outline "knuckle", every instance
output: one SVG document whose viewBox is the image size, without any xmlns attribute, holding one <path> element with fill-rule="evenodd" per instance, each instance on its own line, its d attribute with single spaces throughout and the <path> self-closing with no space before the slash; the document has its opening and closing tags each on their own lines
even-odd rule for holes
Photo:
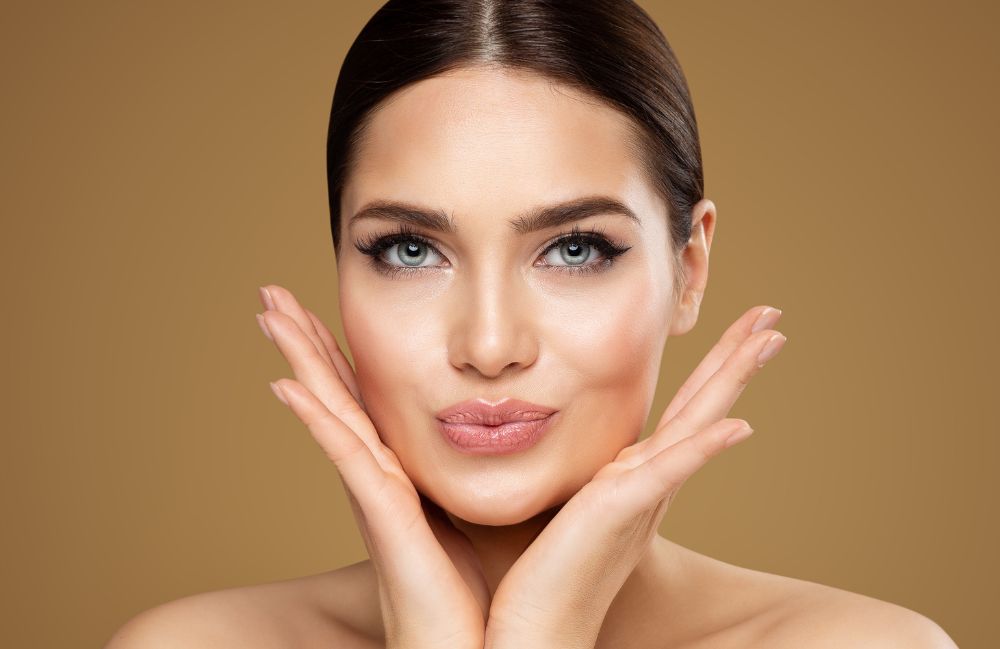
<svg viewBox="0 0 1000 649">
<path fill-rule="evenodd" d="M 636 444 L 626 447 L 620 451 L 616 460 L 627 463 L 638 455 L 639 455 L 641 450 L 645 445 L 644 441 Z"/>
<path fill-rule="evenodd" d="M 662 471 L 660 472 L 653 471 L 652 473 L 656 488 L 656 492 L 662 494 L 667 493 L 676 489 L 679 487 L 679 482 L 677 476 L 673 475 L 664 475 Z"/>
<path fill-rule="evenodd" d="M 743 392 L 749 384 L 751 379 L 760 369 L 755 362 L 748 364 L 750 365 L 733 363 L 725 372 L 734 390 L 739 394 Z"/>
<path fill-rule="evenodd" d="M 365 445 L 360 440 L 344 443 L 347 448 L 338 453 L 333 453 L 328 450 L 327 455 L 339 469 L 356 458 L 359 454 L 367 451 Z"/>
<path fill-rule="evenodd" d="M 744 369 L 736 373 L 734 384 L 737 393 L 743 392 L 749 384 L 750 380 L 757 372 L 759 368 L 755 365 Z"/>
<path fill-rule="evenodd" d="M 714 447 L 710 442 L 708 434 L 698 434 L 687 439 L 693 454 L 697 459 L 702 464 L 708 461 L 715 453 Z"/>
<path fill-rule="evenodd" d="M 338 430 L 344 423 L 335 415 L 324 409 L 323 413 L 305 423 L 309 429 L 318 440 L 326 439 L 331 436 L 337 436 L 343 433 Z M 327 448 L 327 444 L 323 444 L 324 449 L 330 454 L 332 449 Z"/>
<path fill-rule="evenodd" d="M 374 425 L 367 413 L 351 396 L 345 395 L 336 411 L 337 416 L 354 431 L 361 432 L 361 430 L 374 431 Z"/>
<path fill-rule="evenodd" d="M 339 409 L 339 412 L 346 416 L 355 417 L 363 417 L 368 418 L 366 413 L 353 397 L 345 397 L 342 404 Z"/>
<path fill-rule="evenodd" d="M 670 428 L 678 429 L 683 429 L 691 424 L 691 418 L 690 403 L 681 408 L 671 419 L 668 424 Z"/>
</svg>

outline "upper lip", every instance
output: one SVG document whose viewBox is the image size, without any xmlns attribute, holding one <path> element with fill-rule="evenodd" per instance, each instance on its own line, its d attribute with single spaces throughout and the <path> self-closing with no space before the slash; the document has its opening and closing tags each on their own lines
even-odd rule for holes
<svg viewBox="0 0 1000 649">
<path fill-rule="evenodd" d="M 530 421 L 544 418 L 554 413 L 556 409 L 525 401 L 511 398 L 506 398 L 496 403 L 492 403 L 482 398 L 478 398 L 457 403 L 440 411 L 435 416 L 446 423 L 463 423 L 498 426 L 505 423 L 519 421 Z"/>
</svg>

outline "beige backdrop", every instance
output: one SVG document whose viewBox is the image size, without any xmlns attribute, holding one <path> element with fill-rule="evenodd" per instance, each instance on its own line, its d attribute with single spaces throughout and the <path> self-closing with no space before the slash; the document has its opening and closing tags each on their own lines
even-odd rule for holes
<svg viewBox="0 0 1000 649">
<path fill-rule="evenodd" d="M 323 154 L 329 106 L 338 68 L 347 47 L 380 2 L 99 2 L 6 6 L 0 27 L 2 212 L 3 338 L 5 342 L 3 462 L 3 645 L 23 647 L 100 646 L 117 626 L 142 609 L 189 594 L 325 571 L 367 557 L 338 478 L 303 426 L 271 395 L 267 381 L 291 374 L 255 322 L 258 284 L 285 284 L 327 321 L 338 328 L 335 262 L 329 235 Z M 997 386 L 997 259 L 998 89 L 997 3 L 987 2 L 719 2 L 645 0 L 687 70 L 702 133 L 708 194 L 720 208 L 709 287 L 697 330 L 668 344 L 662 383 L 647 434 L 674 391 L 725 327 L 748 307 L 763 302 L 781 307 L 788 346 L 743 396 L 731 414 L 753 422 L 756 438 L 715 460 L 689 481 L 663 523 L 664 536 L 727 562 L 828 584 L 901 604 L 937 620 L 963 648 L 992 646 L 998 589 L 998 425 L 993 418 Z"/>
</svg>

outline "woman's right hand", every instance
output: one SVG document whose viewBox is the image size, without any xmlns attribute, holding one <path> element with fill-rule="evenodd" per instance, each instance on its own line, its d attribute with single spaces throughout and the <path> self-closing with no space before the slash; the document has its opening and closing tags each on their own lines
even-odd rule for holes
<svg viewBox="0 0 1000 649">
<path fill-rule="evenodd" d="M 338 470 L 377 575 L 387 648 L 430 648 L 482 649 L 491 596 L 480 566 L 467 537 L 457 530 L 439 507 L 416 490 L 392 450 L 383 444 L 367 413 L 354 373 L 331 332 L 286 289 L 272 284 L 260 288 L 260 299 L 266 310 L 257 316 L 264 334 L 272 339 L 292 368 L 297 379 L 283 378 L 274 382 L 275 393 L 306 426 Z"/>
</svg>

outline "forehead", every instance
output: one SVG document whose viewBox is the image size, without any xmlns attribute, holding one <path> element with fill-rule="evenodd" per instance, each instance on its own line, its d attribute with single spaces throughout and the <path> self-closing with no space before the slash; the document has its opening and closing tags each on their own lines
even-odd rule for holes
<svg viewBox="0 0 1000 649">
<path fill-rule="evenodd" d="M 373 116 L 342 194 L 342 214 L 347 218 L 371 200 L 381 199 L 408 201 L 451 212 L 458 223 L 471 216 L 502 219 L 536 205 L 574 199 L 583 195 L 604 194 L 618 198 L 641 214 L 654 199 L 632 139 L 629 118 L 604 103 L 540 75 L 497 68 L 463 68 L 409 85 L 384 102 Z"/>
</svg>

